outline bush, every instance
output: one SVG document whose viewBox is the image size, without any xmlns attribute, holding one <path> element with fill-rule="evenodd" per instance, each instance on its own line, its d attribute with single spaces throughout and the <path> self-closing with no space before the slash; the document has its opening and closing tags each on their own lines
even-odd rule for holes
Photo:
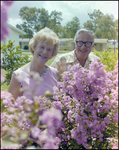
<svg viewBox="0 0 119 150">
<path fill-rule="evenodd" d="M 24 44 L 24 49 L 26 50 L 30 49 L 29 48 L 28 44 Z"/>
<path fill-rule="evenodd" d="M 1 93 L 1 106 L 2 110 L 1 121 L 1 127 L 2 149 L 9 147 L 9 148 L 13 149 L 16 143 L 16 149 L 117 149 L 118 147 L 118 93 L 118 61 L 115 68 L 112 72 L 108 72 L 102 68 L 105 66 L 96 58 L 91 64 L 89 70 L 82 68 L 79 69 L 79 63 L 73 66 L 69 66 L 69 70 L 63 73 L 60 82 L 58 82 L 58 86 L 54 88 L 54 94 L 46 91 L 44 96 L 40 96 L 38 97 L 34 95 L 37 85 L 41 83 L 41 78 L 38 73 L 32 73 L 32 78 L 34 82 L 34 87 L 29 89 L 32 95 L 30 99 L 24 96 L 19 97 L 15 100 L 9 92 L 3 91 Z M 21 82 L 24 78 L 18 78 L 18 81 Z M 11 144 L 7 143 L 11 141 Z"/>
<path fill-rule="evenodd" d="M 1 53 L 3 54 L 2 63 L 2 68 L 6 71 L 7 71 L 6 75 L 5 76 L 6 80 L 4 82 L 8 83 L 6 84 L 8 85 L 10 83 L 12 72 L 16 70 L 17 69 L 30 61 L 30 59 L 28 55 L 25 55 L 23 56 L 21 51 L 19 49 L 20 46 L 19 45 L 15 47 L 14 44 L 13 46 L 14 41 L 10 40 L 9 39 L 8 44 L 6 43 L 2 45 L 1 46 Z"/>
<path fill-rule="evenodd" d="M 94 48 L 94 54 L 100 58 L 103 64 L 107 66 L 105 69 L 107 71 L 113 71 L 115 67 L 116 63 L 118 59 L 118 51 L 115 51 L 115 54 L 113 49 L 108 49 L 107 51 L 103 50 L 102 52 L 96 51 Z"/>
</svg>

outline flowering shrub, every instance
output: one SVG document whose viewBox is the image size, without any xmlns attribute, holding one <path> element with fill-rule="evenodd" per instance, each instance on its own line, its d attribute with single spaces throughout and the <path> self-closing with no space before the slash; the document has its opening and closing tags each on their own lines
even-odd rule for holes
<svg viewBox="0 0 119 150">
<path fill-rule="evenodd" d="M 65 149 L 63 148 L 70 149 L 74 148 L 83 149 L 97 149 L 112 148 L 111 139 L 113 138 L 117 138 L 118 116 L 117 117 L 118 109 L 118 98 L 117 94 L 118 88 L 118 77 L 117 73 L 118 66 L 111 72 L 107 72 L 103 68 L 105 67 L 97 58 L 90 66 L 90 70 L 79 68 L 78 64 L 73 66 L 74 67 L 69 66 L 69 71 L 63 72 L 62 80 L 58 83 L 58 87 L 54 87 L 54 94 L 52 95 L 48 93 L 46 95 L 37 97 L 33 95 L 32 99 L 28 99 L 24 96 L 18 97 L 15 101 L 10 93 L 6 92 L 1 92 L 2 104 L 2 116 L 1 120 L 2 132 L 2 139 L 8 139 L 11 141 L 19 144 L 18 148 L 22 148 L 35 145 L 33 146 L 44 149 Z M 33 79 L 38 79 L 38 74 L 33 74 L 33 72 L 30 74 Z M 18 77 L 19 80 L 23 78 Z M 39 76 L 39 82 L 41 81 Z M 34 87 L 33 92 L 35 89 L 35 85 Z"/>
<path fill-rule="evenodd" d="M 103 68 L 105 67 L 98 59 L 91 63 L 89 70 L 83 68 L 79 68 L 78 64 L 71 67 L 69 67 L 69 71 L 63 73 L 62 79 L 58 83 L 58 87 L 55 87 L 54 94 L 50 94 L 47 90 L 44 96 L 37 97 L 33 94 L 31 99 L 27 99 L 27 98 L 23 96 L 19 97 L 15 100 L 9 92 L 3 91 L 1 93 L 1 142 L 2 146 L 1 149 L 23 149 L 21 148 L 34 149 L 38 148 L 45 149 L 110 149 L 118 149 L 117 139 L 118 131 L 117 133 L 118 123 L 118 63 L 113 71 L 108 72 Z M 32 93 L 34 93 L 37 84 L 42 81 L 39 75 L 32 72 L 29 74 L 35 82 L 34 83 L 33 89 L 30 89 Z M 2 18 L 2 27 L 6 30 L 1 30 L 1 39 L 3 39 L 7 32 L 6 25 L 7 18 L 7 9 L 4 15 L 6 18 Z M 3 5 L 6 10 L 8 5 L 12 3 L 12 1 L 2 1 L 2 6 L 1 13 L 3 10 Z M 1 74 L 1 81 L 3 82 L 5 79 Z M 23 77 L 18 77 L 18 80 L 22 80 Z M 21 91 L 27 90 L 22 88 Z"/>
<path fill-rule="evenodd" d="M 15 46 L 14 45 L 14 41 L 10 40 L 9 39 L 8 43 L 6 43 L 2 45 L 1 46 L 1 53 L 3 54 L 2 61 L 2 67 L 6 72 L 5 78 L 5 82 L 6 82 L 8 86 L 9 84 L 11 79 L 12 73 L 12 72 L 16 70 L 27 63 L 30 62 L 30 58 L 26 53 L 23 57 L 22 53 L 19 48 L 20 46 L 21 45 Z"/>
<path fill-rule="evenodd" d="M 106 64 L 106 66 L 105 70 L 108 71 L 113 71 L 115 67 L 116 63 L 118 59 L 118 51 L 113 52 L 115 51 L 113 49 L 105 51 L 105 50 L 101 52 L 97 51 L 94 49 L 94 54 L 98 56 L 101 60 L 101 61 L 105 66 Z"/>
<path fill-rule="evenodd" d="M 67 136 L 66 140 L 68 145 L 69 138 L 68 135 L 70 135 L 70 139 L 75 139 L 80 146 L 79 147 L 83 145 L 83 147 L 88 148 L 105 148 L 103 147 L 106 143 L 106 137 L 108 137 L 110 133 L 108 133 L 110 129 L 114 127 L 114 131 L 115 129 L 115 125 L 116 125 L 113 121 L 114 114 L 118 113 L 117 112 L 118 97 L 117 96 L 117 87 L 118 89 L 117 82 L 118 77 L 117 74 L 117 68 L 113 71 L 109 73 L 108 73 L 102 68 L 104 67 L 100 61 L 98 59 L 97 63 L 95 60 L 90 66 L 90 70 L 85 70 L 87 69 L 81 68 L 79 71 L 78 64 L 73 67 L 68 71 L 63 74 L 63 80 L 56 89 L 54 97 L 57 100 L 61 99 L 59 100 L 65 105 L 64 110 L 67 112 L 64 119 L 65 121 L 66 128 L 63 128 L 63 132 L 65 133 L 64 130 L 68 131 L 71 133 L 65 135 Z M 116 133 L 113 133 L 113 137 L 114 135 Z M 73 140 L 71 144 L 73 144 Z M 61 95 L 58 94 L 61 93 Z"/>
</svg>

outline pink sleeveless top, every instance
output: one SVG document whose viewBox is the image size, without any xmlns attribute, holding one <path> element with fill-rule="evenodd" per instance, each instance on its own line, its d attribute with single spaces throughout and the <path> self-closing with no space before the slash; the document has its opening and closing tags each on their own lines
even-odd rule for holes
<svg viewBox="0 0 119 150">
<path fill-rule="evenodd" d="M 23 92 L 23 96 L 25 96 L 30 99 L 33 99 L 32 95 L 32 91 L 35 90 L 34 95 L 35 96 L 39 96 L 44 95 L 45 91 L 47 91 L 47 90 L 51 92 L 52 94 L 53 92 L 53 87 L 56 86 L 57 86 L 58 77 L 57 74 L 58 73 L 57 69 L 54 68 L 50 66 L 48 66 L 48 70 L 46 72 L 43 76 L 40 77 L 43 78 L 43 81 L 40 82 L 40 84 L 36 85 L 31 77 L 29 77 L 29 75 L 27 71 L 26 72 L 24 68 L 23 70 L 23 67 L 18 69 L 15 71 L 14 72 L 17 76 L 18 74 L 23 76 L 22 80 L 20 84 L 21 84 L 22 88 L 28 87 L 28 90 L 27 90 Z"/>
</svg>

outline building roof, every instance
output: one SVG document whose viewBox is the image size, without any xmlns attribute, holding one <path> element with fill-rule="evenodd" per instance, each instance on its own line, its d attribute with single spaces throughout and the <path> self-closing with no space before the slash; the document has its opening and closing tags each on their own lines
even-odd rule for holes
<svg viewBox="0 0 119 150">
<path fill-rule="evenodd" d="M 107 43 L 108 39 L 94 39 L 94 42 L 97 43 Z"/>
<path fill-rule="evenodd" d="M 15 27 L 8 23 L 7 22 L 7 26 L 12 29 L 16 31 L 21 35 L 25 35 L 27 33 Z"/>
<path fill-rule="evenodd" d="M 94 39 L 95 43 L 107 43 L 108 39 Z M 69 41 L 74 42 L 74 39 L 72 38 L 60 38 L 60 42 L 64 42 Z M 29 42 L 30 39 L 28 38 L 21 39 L 20 37 L 19 42 Z"/>
<path fill-rule="evenodd" d="M 61 42 L 69 41 L 73 41 L 73 38 L 61 38 L 60 41 Z M 22 38 L 24 39 L 20 38 L 19 41 L 20 42 L 29 42 L 30 39 L 28 38 Z"/>
<path fill-rule="evenodd" d="M 20 38 L 19 37 L 19 42 L 29 42 L 30 39 L 28 38 L 22 38 L 24 39 Z"/>
<path fill-rule="evenodd" d="M 95 43 L 107 43 L 108 39 L 94 39 Z M 61 42 L 69 41 L 74 42 L 74 39 L 72 38 L 61 38 L 60 41 Z"/>
<path fill-rule="evenodd" d="M 73 38 L 60 38 L 60 42 L 69 41 L 73 41 Z"/>
</svg>

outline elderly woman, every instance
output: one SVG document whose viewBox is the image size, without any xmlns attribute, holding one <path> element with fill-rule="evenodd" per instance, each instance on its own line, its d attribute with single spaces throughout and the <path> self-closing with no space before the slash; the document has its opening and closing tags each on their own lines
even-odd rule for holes
<svg viewBox="0 0 119 150">
<path fill-rule="evenodd" d="M 53 92 L 53 87 L 57 85 L 58 75 L 58 71 L 54 68 L 46 65 L 46 62 L 50 59 L 57 55 L 59 46 L 59 39 L 57 35 L 51 30 L 49 28 L 45 27 L 45 28 L 41 30 L 30 40 L 29 44 L 29 48 L 31 52 L 33 55 L 33 60 L 29 63 L 20 68 L 13 72 L 9 87 L 8 91 L 12 94 L 15 99 L 19 96 L 27 96 L 25 97 L 29 98 L 33 97 L 30 95 L 33 93 L 29 92 L 29 93 L 25 91 L 21 92 L 20 90 L 21 86 L 22 88 L 29 87 L 29 90 L 33 88 L 34 85 L 33 80 L 30 76 L 29 77 L 30 72 L 36 72 L 40 75 L 43 79 L 43 80 L 40 84 L 36 85 L 35 96 L 37 96 L 44 95 L 45 91 L 49 90 L 47 91 Z M 22 80 L 20 83 L 17 79 L 19 75 L 21 76 Z"/>
<path fill-rule="evenodd" d="M 63 72 L 68 70 L 68 66 L 71 65 L 73 65 L 79 63 L 80 67 L 83 67 L 89 69 L 89 64 L 93 61 L 96 56 L 91 53 L 91 51 L 93 48 L 95 43 L 94 42 L 94 37 L 95 37 L 92 31 L 91 31 L 87 29 L 81 29 L 77 31 L 74 38 L 75 49 L 74 50 L 70 52 L 59 56 L 55 59 L 51 65 L 51 66 L 55 68 L 61 73 L 63 73 Z"/>
</svg>

